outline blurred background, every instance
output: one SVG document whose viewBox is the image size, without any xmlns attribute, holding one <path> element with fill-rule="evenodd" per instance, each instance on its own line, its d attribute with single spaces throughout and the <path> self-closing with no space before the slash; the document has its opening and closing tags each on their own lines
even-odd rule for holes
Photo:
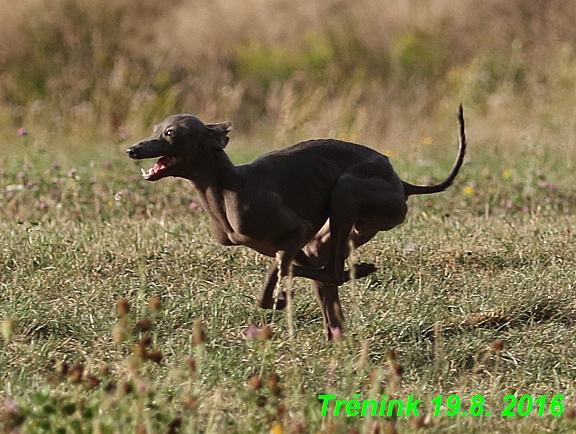
<svg viewBox="0 0 576 434">
<path fill-rule="evenodd" d="M 147 135 L 152 125 L 175 112 L 194 113 L 206 122 L 232 120 L 234 127 L 234 150 L 246 149 L 246 160 L 266 149 L 282 147 L 309 137 L 337 137 L 363 143 L 391 154 L 441 142 L 455 148 L 457 104 L 463 102 L 474 149 L 491 152 L 516 152 L 545 145 L 564 159 L 574 157 L 576 120 L 576 0 L 525 1 L 521 0 L 384 0 L 311 0 L 303 3 L 284 0 L 75 0 L 0 0 L 0 149 L 4 154 L 18 151 L 18 135 L 28 134 L 27 148 L 84 149 L 94 143 L 122 147 Z"/>
</svg>

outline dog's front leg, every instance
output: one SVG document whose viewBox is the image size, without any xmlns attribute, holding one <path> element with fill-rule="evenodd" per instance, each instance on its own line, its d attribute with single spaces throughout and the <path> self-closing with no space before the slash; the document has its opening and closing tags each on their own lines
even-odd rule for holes
<svg viewBox="0 0 576 434">
<path fill-rule="evenodd" d="M 278 267 L 281 259 L 277 258 L 271 267 L 264 285 L 258 295 L 257 300 L 258 306 L 265 309 L 270 309 L 274 308 L 274 304 L 276 301 L 276 310 L 283 310 L 286 306 L 286 295 L 284 291 L 281 292 L 275 300 L 274 297 L 274 292 L 279 280 Z M 299 250 L 294 257 L 294 261 L 302 266 L 313 268 L 317 267 L 314 263 L 303 250 Z"/>
<path fill-rule="evenodd" d="M 278 280 L 278 262 L 276 259 L 270 269 L 265 283 L 257 297 L 257 303 L 259 307 L 266 309 L 271 309 L 275 308 L 278 310 L 283 310 L 286 306 L 286 296 L 283 290 L 281 294 L 280 293 L 278 298 L 274 299 L 274 293 Z"/>
</svg>

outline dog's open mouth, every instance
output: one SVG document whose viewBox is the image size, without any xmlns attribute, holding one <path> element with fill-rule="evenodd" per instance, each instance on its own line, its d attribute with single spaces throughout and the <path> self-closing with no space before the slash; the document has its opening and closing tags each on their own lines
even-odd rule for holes
<svg viewBox="0 0 576 434">
<path fill-rule="evenodd" d="M 177 158 L 169 156 L 162 156 L 154 165 L 154 166 L 147 170 L 141 169 L 143 177 L 147 180 L 155 180 L 160 178 L 164 176 L 164 172 L 171 167 L 177 162 Z"/>
</svg>

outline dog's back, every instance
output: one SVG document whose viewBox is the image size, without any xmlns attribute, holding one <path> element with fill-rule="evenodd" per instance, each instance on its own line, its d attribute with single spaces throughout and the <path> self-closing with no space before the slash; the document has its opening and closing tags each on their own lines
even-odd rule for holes
<svg viewBox="0 0 576 434">
<path fill-rule="evenodd" d="M 238 168 L 247 175 L 245 179 L 253 180 L 254 185 L 250 186 L 249 192 L 264 189 L 275 191 L 282 198 L 282 202 L 303 218 L 311 222 L 314 227 L 320 228 L 328 217 L 331 193 L 336 183 L 344 173 L 353 171 L 355 165 L 362 166 L 360 177 L 378 176 L 396 184 L 401 182 L 397 177 L 387 157 L 372 149 L 365 146 L 333 139 L 319 139 L 302 142 L 286 148 L 265 154 L 251 163 Z"/>
</svg>

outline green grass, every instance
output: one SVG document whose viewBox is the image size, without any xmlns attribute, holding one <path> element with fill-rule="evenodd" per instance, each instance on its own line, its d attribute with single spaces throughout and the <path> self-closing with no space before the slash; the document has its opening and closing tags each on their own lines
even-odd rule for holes
<svg viewBox="0 0 576 434">
<path fill-rule="evenodd" d="M 344 340 L 325 345 L 320 311 L 305 281 L 296 278 L 293 316 L 295 336 L 290 339 L 287 313 L 260 310 L 253 301 L 270 261 L 246 248 L 225 248 L 214 243 L 206 213 L 189 205 L 195 200 L 190 185 L 179 180 L 144 183 L 135 164 L 110 148 L 95 152 L 92 163 L 70 154 L 55 165 L 56 153 L 30 151 L 6 161 L 1 179 L 0 238 L 0 318 L 4 319 L 0 352 L 2 409 L 0 426 L 7 432 L 23 418 L 21 432 L 299 432 L 345 433 L 350 432 L 414 432 L 422 425 L 430 432 L 570 432 L 576 429 L 574 420 L 554 416 L 502 417 L 505 395 L 564 396 L 567 414 L 576 403 L 574 271 L 576 267 L 573 238 L 571 175 L 553 169 L 562 163 L 549 158 L 539 162 L 537 171 L 529 155 L 522 161 L 498 160 L 482 154 L 471 144 L 471 159 L 455 186 L 439 196 L 413 198 L 407 223 L 388 233 L 384 233 L 355 253 L 355 260 L 375 262 L 380 270 L 371 276 L 341 289 L 347 326 Z M 322 418 L 319 394 L 334 393 L 341 399 L 366 399 L 384 394 L 405 400 L 410 396 L 423 401 L 419 409 L 427 415 L 424 419 L 351 417 L 329 413 Z M 469 411 L 473 395 L 483 395 L 490 418 L 462 417 L 434 416 L 431 400 L 440 395 L 459 395 L 463 410 Z M 401 175 L 416 182 L 443 176 L 451 159 L 430 157 L 431 164 L 394 157 Z M 271 340 L 250 339 L 245 333 L 249 326 L 268 325 L 274 330 Z M 132 307 L 127 315 L 117 313 L 117 301 L 124 298 Z M 148 305 L 153 295 L 163 300 L 159 312 Z M 82 364 L 84 377 L 80 380 L 74 363 Z M 205 341 L 199 342 L 199 322 L 205 331 Z M 147 335 L 153 341 L 147 349 L 141 341 Z M 563 185 L 551 185 L 548 178 L 561 180 Z M 399 378 L 395 364 L 401 364 L 404 373 Z M 63 374 L 62 361 L 72 368 Z M 268 380 L 278 374 L 280 383 Z M 149 328 L 140 319 L 152 321 Z"/>
</svg>

